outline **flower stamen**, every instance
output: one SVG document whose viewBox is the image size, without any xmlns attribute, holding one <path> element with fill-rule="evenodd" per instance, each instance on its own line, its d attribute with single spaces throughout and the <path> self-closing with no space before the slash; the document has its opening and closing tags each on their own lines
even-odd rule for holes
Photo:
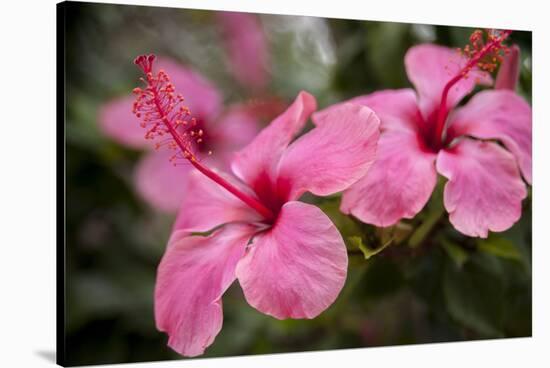
<svg viewBox="0 0 550 368">
<path fill-rule="evenodd" d="M 466 45 L 463 50 L 459 50 L 460 54 L 466 57 L 468 61 L 464 67 L 452 78 L 447 83 L 443 89 L 439 108 L 437 112 L 437 118 L 434 135 L 434 141 L 439 148 L 444 140 L 443 136 L 447 114 L 447 100 L 450 89 L 458 82 L 462 79 L 467 79 L 471 70 L 476 67 L 484 71 L 492 73 L 503 59 L 502 53 L 508 53 L 508 47 L 503 43 L 512 31 L 508 30 L 501 31 L 495 30 L 487 30 L 484 32 L 480 30 L 475 30 L 470 37 L 470 44 Z"/>
<path fill-rule="evenodd" d="M 194 152 L 195 147 L 204 142 L 205 132 L 198 127 L 197 120 L 191 117 L 191 113 L 188 107 L 183 105 L 184 97 L 175 92 L 175 87 L 171 82 L 169 76 L 162 70 L 155 74 L 153 72 L 153 64 L 155 55 L 139 55 L 133 62 L 144 72 L 145 77 L 140 79 L 146 84 L 145 88 L 134 88 L 133 93 L 137 96 L 133 106 L 133 112 L 141 121 L 140 125 L 147 129 L 144 139 L 155 139 L 162 137 L 156 144 L 155 149 L 165 146 L 178 152 L 171 156 L 170 161 L 175 165 L 182 160 L 188 161 L 199 171 L 231 193 L 260 214 L 266 219 L 270 220 L 274 219 L 274 213 L 255 198 L 241 191 L 218 174 L 200 162 Z"/>
</svg>

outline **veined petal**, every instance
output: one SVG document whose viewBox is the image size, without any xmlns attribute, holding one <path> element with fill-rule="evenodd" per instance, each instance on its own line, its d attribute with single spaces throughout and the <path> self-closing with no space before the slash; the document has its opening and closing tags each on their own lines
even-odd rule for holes
<svg viewBox="0 0 550 368">
<path fill-rule="evenodd" d="M 301 91 L 290 107 L 273 121 L 257 135 L 255 139 L 243 149 L 236 153 L 232 166 L 233 173 L 254 188 L 257 181 L 267 177 L 271 179 L 275 178 L 274 171 L 283 152 L 294 137 L 303 127 L 311 114 L 316 108 L 316 101 L 314 97 L 308 93 Z"/>
<path fill-rule="evenodd" d="M 184 230 L 188 232 L 201 232 L 208 231 L 220 225 L 231 222 L 255 222 L 261 220 L 261 217 L 253 210 L 233 195 L 217 184 L 194 169 L 189 175 L 187 189 L 174 226 L 174 230 Z M 223 177 L 242 191 L 254 196 L 250 190 L 236 180 L 227 176 Z"/>
<path fill-rule="evenodd" d="M 260 89 L 264 87 L 267 81 L 267 61 L 268 57 L 266 41 L 259 19 L 256 15 L 248 13 L 228 12 L 218 12 L 217 17 L 218 21 L 221 26 L 226 47 L 233 74 L 240 83 L 254 89 Z"/>
<path fill-rule="evenodd" d="M 450 216 L 450 221 L 456 229 L 466 235 L 471 236 L 487 237 L 489 230 L 497 232 L 507 230 L 521 217 L 521 203 L 527 194 L 525 185 L 522 180 L 513 155 L 496 143 L 477 141 L 467 138 L 462 140 L 452 148 L 443 150 L 439 153 L 436 164 L 438 172 L 449 179 L 444 190 L 444 204 Z"/>
<path fill-rule="evenodd" d="M 456 110 L 451 117 L 448 134 L 452 137 L 457 137 L 461 135 L 469 135 L 483 139 L 499 139 L 507 149 L 514 154 L 523 175 L 527 182 L 531 183 L 532 177 L 532 111 L 528 103 L 520 96 L 510 90 L 502 89 L 500 90 L 490 90 L 479 92 L 464 106 Z"/>
<path fill-rule="evenodd" d="M 184 104 L 189 107 L 192 116 L 207 120 L 213 120 L 218 116 L 222 108 L 222 97 L 217 87 L 198 72 L 194 71 L 167 57 L 158 57 L 155 62 L 154 67 L 155 71 L 163 70 L 168 74 L 178 93 L 181 93 L 185 100 Z"/>
<path fill-rule="evenodd" d="M 352 103 L 366 106 L 373 110 L 380 120 L 380 127 L 381 131 L 392 130 L 402 130 L 412 132 L 418 131 L 419 125 L 422 118 L 418 109 L 415 91 L 407 87 L 407 89 L 391 90 L 384 90 L 353 98 L 345 102 L 333 105 L 313 114 L 312 119 L 315 124 L 318 124 L 318 116 L 338 107 L 345 103 Z"/>
<path fill-rule="evenodd" d="M 417 135 L 400 131 L 387 131 L 381 134 L 378 147 L 377 157 L 373 165 L 364 177 L 344 192 L 340 209 L 343 213 L 351 214 L 363 222 L 383 227 L 393 225 L 403 218 L 412 218 L 424 207 L 431 195 L 437 180 L 437 176 L 434 165 L 436 154 L 423 148 Z"/>
<path fill-rule="evenodd" d="M 409 48 L 405 56 L 405 65 L 407 74 L 409 79 L 414 86 L 418 94 L 418 105 L 425 119 L 429 119 L 435 111 L 439 108 L 442 92 L 444 87 L 450 79 L 457 75 L 467 62 L 466 58 L 462 56 L 455 50 L 445 47 L 432 44 L 423 44 Z M 448 111 L 458 104 L 463 97 L 472 91 L 476 84 L 487 84 L 491 83 L 491 78 L 487 73 L 474 68 L 469 73 L 468 78 L 463 78 L 453 86 L 449 92 L 447 100 L 447 107 Z"/>
<path fill-rule="evenodd" d="M 205 348 L 211 345 L 222 326 L 223 318 L 221 296 L 235 279 L 235 267 L 243 255 L 246 246 L 255 229 L 252 225 L 226 225 L 207 237 L 197 236 L 189 236 L 185 231 L 177 231 L 171 236 L 167 250 L 158 268 L 155 290 L 155 317 L 158 330 L 166 332 L 169 336 L 168 345 L 180 354 L 187 356 L 196 356 L 204 353 Z"/>
<path fill-rule="evenodd" d="M 344 190 L 365 175 L 375 159 L 376 149 L 379 136 L 379 119 L 371 109 L 358 104 L 346 103 L 315 116 L 316 127 L 291 144 L 281 158 L 277 179 L 290 187 L 289 199 L 296 199 L 306 191 L 322 196 L 329 195 Z"/>
<path fill-rule="evenodd" d="M 166 150 L 160 150 L 149 153 L 142 158 L 138 163 L 135 170 L 135 184 L 138 192 L 148 203 L 158 210 L 163 212 L 174 213 L 178 210 L 187 191 L 188 177 L 192 168 L 188 165 L 174 166 L 169 160 L 173 152 Z"/>
<path fill-rule="evenodd" d="M 331 305 L 339 294 L 344 284 L 347 270 L 347 253 L 342 237 L 330 219 L 317 207 L 300 202 L 287 202 L 283 207 L 273 228 L 255 237 L 246 254 L 238 263 L 236 273 L 248 303 L 260 311 L 279 319 L 292 318 L 314 318 Z"/>
<path fill-rule="evenodd" d="M 102 106 L 99 112 L 99 125 L 102 132 L 120 144 L 137 149 L 152 148 L 151 143 L 144 138 L 146 131 L 140 125 L 139 119 L 134 115 L 132 111 L 135 98 L 131 95 L 113 100 Z"/>
</svg>

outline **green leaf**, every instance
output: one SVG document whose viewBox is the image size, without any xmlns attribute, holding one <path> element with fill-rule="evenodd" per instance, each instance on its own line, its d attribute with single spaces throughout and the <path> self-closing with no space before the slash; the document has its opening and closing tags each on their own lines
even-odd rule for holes
<svg viewBox="0 0 550 368">
<path fill-rule="evenodd" d="M 372 249 L 366 246 L 363 242 L 361 237 L 357 236 L 350 236 L 349 238 L 348 236 L 348 241 L 353 245 L 360 249 L 363 254 L 365 259 L 368 259 L 375 255 L 379 253 L 392 243 L 392 241 L 391 240 L 387 242 L 376 248 Z"/>
<path fill-rule="evenodd" d="M 366 54 L 369 62 L 369 66 L 373 71 L 379 83 L 387 88 L 397 88 L 406 83 L 407 79 L 402 63 L 406 52 L 412 40 L 409 34 L 410 25 L 398 23 L 379 23 L 374 26 L 367 28 L 365 38 L 367 49 L 378 51 L 375 53 L 370 52 Z"/>
<path fill-rule="evenodd" d="M 505 287 L 501 270 L 501 265 L 497 259 L 483 254 L 478 254 L 467 262 L 459 269 L 453 264 L 448 264 L 445 270 L 443 284 L 444 295 L 447 309 L 452 318 L 465 327 L 475 331 L 482 337 L 503 337 L 502 327 L 505 302 Z"/>
<path fill-rule="evenodd" d="M 437 223 L 441 217 L 444 212 L 443 205 L 441 207 L 435 210 L 430 212 L 422 224 L 419 226 L 417 228 L 409 239 L 409 245 L 411 248 L 415 248 L 419 246 L 426 238 L 433 228 Z"/>
<path fill-rule="evenodd" d="M 363 232 L 359 224 L 353 220 L 350 216 L 345 215 L 340 211 L 339 206 L 340 198 L 331 198 L 324 201 L 318 205 L 321 209 L 331 220 L 335 225 L 342 235 L 344 239 L 348 239 L 348 237 L 354 235 L 363 233 Z"/>
<path fill-rule="evenodd" d="M 363 261 L 365 272 L 359 283 L 359 285 L 354 291 L 353 299 L 364 305 L 374 305 L 384 301 L 384 297 L 395 293 L 400 289 L 406 286 L 404 276 L 402 272 L 401 265 L 392 260 L 388 257 L 372 257 L 368 262 Z"/>
<path fill-rule="evenodd" d="M 514 243 L 508 239 L 498 235 L 492 234 L 486 239 L 479 239 L 477 242 L 478 249 L 483 252 L 491 254 L 502 258 L 519 261 L 523 261 L 523 257 Z"/>
<path fill-rule="evenodd" d="M 468 259 L 469 256 L 465 249 L 454 243 L 446 239 L 441 239 L 441 244 L 443 248 L 447 254 L 453 261 L 458 268 L 461 268 Z"/>
<path fill-rule="evenodd" d="M 378 238 L 382 244 L 384 244 L 391 241 L 395 244 L 399 244 L 406 240 L 413 231 L 415 229 L 409 224 L 401 221 L 396 224 L 392 226 L 376 228 L 375 232 Z"/>
</svg>

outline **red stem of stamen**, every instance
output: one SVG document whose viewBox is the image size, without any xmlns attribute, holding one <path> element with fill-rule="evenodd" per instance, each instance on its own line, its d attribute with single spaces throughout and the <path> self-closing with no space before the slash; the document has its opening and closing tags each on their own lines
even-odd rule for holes
<svg viewBox="0 0 550 368">
<path fill-rule="evenodd" d="M 447 82 L 443 90 L 439 109 L 438 109 L 434 139 L 437 147 L 441 147 L 443 140 L 443 134 L 448 112 L 446 103 L 450 89 L 459 81 L 466 76 L 469 71 L 489 52 L 493 49 L 493 47 L 503 42 L 513 31 L 505 30 L 507 31 L 502 31 L 501 35 L 485 45 L 475 56 L 471 58 L 465 66 L 461 69 L 457 75 Z"/>
<path fill-rule="evenodd" d="M 168 117 L 168 112 L 164 110 L 159 93 L 158 88 L 152 88 L 151 91 L 153 94 L 153 100 L 157 111 L 161 117 L 161 120 L 176 143 L 181 150 L 185 158 L 198 170 L 203 174 L 228 191 L 260 214 L 267 220 L 271 220 L 275 218 L 274 213 L 255 198 L 241 191 L 218 174 L 199 162 L 193 153 L 189 149 L 181 137 Z M 150 64 L 144 67 L 137 63 L 135 63 L 141 66 L 144 71 L 151 68 Z M 152 63 L 151 58 L 147 62 Z M 143 59 L 136 59 L 140 61 Z"/>
</svg>

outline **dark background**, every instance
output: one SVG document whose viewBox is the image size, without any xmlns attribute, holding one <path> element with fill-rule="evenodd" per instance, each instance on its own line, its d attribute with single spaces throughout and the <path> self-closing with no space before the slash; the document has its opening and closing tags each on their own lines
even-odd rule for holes
<svg viewBox="0 0 550 368">
<path fill-rule="evenodd" d="M 222 89 L 226 102 L 241 101 L 255 97 L 235 81 L 228 68 L 213 12 L 163 8 L 77 3 L 66 3 L 66 321 L 66 363 L 72 365 L 131 362 L 182 358 L 166 346 L 167 337 L 155 329 L 153 313 L 153 291 L 156 269 L 167 240 L 174 216 L 156 212 L 135 193 L 131 171 L 142 152 L 124 148 L 101 133 L 97 121 L 97 110 L 111 99 L 128 94 L 137 83 L 138 72 L 131 60 L 140 53 L 149 52 L 170 56 L 202 73 Z M 442 207 L 441 183 L 427 206 L 416 218 L 384 230 L 360 224 L 338 213 L 338 198 L 305 198 L 316 203 L 335 221 L 345 239 L 358 235 L 369 247 L 376 247 L 392 235 L 398 239 L 381 253 L 366 260 L 354 241 L 349 241 L 350 266 L 346 286 L 333 306 L 314 320 L 276 320 L 253 309 L 245 301 L 237 282 L 224 296 L 224 327 L 205 357 L 423 343 L 531 336 L 531 193 L 525 201 L 522 218 L 512 229 L 484 240 L 467 238 L 452 228 Z M 320 107 L 374 90 L 410 86 L 403 68 L 403 56 L 410 46 L 427 41 L 458 48 L 466 44 L 472 29 L 454 27 L 269 15 L 260 15 L 270 52 L 271 80 L 268 91 L 290 102 L 302 88 L 316 95 Z M 519 93 L 531 101 L 531 32 L 513 32 L 511 42 L 521 45 L 522 63 Z"/>
</svg>

